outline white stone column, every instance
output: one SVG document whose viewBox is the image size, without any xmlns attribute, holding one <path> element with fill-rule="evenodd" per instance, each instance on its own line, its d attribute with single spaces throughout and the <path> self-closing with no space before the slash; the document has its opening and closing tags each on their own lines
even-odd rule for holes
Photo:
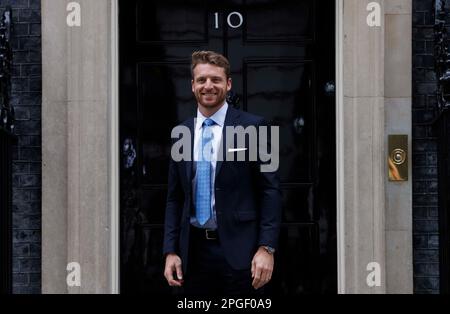
<svg viewBox="0 0 450 314">
<path fill-rule="evenodd" d="M 342 107 L 338 109 L 338 145 L 342 145 L 341 154 L 338 158 L 338 164 L 343 168 L 338 176 L 338 184 L 344 184 L 340 188 L 341 206 L 338 206 L 338 229 L 340 242 L 339 251 L 339 293 L 386 293 L 385 266 L 385 234 L 384 230 L 385 208 L 385 185 L 384 108 L 384 1 L 375 1 L 381 5 L 381 26 L 370 27 L 367 22 L 367 5 L 374 1 L 362 0 L 344 0 L 342 10 L 342 61 L 342 94 L 338 96 Z M 367 265 L 374 262 L 380 266 L 381 286 L 369 287 L 366 281 L 368 274 Z"/>
<path fill-rule="evenodd" d="M 411 0 L 385 0 L 380 1 L 358 0 L 338 0 L 337 29 L 337 67 L 338 79 L 342 84 L 338 84 L 337 103 L 337 151 L 338 187 L 338 259 L 339 293 L 412 293 L 412 199 L 411 174 L 408 182 L 394 183 L 388 181 L 387 153 L 387 138 L 389 134 L 407 134 L 411 139 Z M 371 13 L 367 9 L 369 3 L 379 3 L 381 8 L 381 26 L 370 27 L 367 22 L 367 16 Z M 372 287 L 367 284 L 367 277 L 372 270 L 367 270 L 367 265 L 372 262 L 379 263 L 381 285 Z"/>
<path fill-rule="evenodd" d="M 81 8 L 81 25 L 69 27 L 66 22 L 68 1 L 54 0 L 42 0 L 43 54 L 43 184 L 42 289 L 44 293 L 107 293 L 113 291 L 111 267 L 118 257 L 113 255 L 112 243 L 111 224 L 111 185 L 119 180 L 117 174 L 111 171 L 111 156 L 118 155 L 111 145 L 111 115 L 112 95 L 117 92 L 113 90 L 111 70 L 112 58 L 111 34 L 113 29 L 111 21 L 111 6 L 114 2 L 110 0 L 77 0 Z M 81 287 L 67 287 L 66 282 L 66 265 L 71 262 L 78 262 L 81 267 Z M 113 173 L 117 178 L 110 178 Z"/>
<path fill-rule="evenodd" d="M 67 286 L 65 281 L 68 250 L 68 234 L 67 230 L 68 212 L 67 208 L 68 192 L 68 154 L 67 131 L 67 67 L 66 63 L 67 53 L 66 42 L 67 30 L 64 26 L 65 20 L 65 1 L 56 1 L 42 0 L 41 4 L 42 26 L 42 142 L 42 287 L 42 293 L 67 293 Z"/>
</svg>

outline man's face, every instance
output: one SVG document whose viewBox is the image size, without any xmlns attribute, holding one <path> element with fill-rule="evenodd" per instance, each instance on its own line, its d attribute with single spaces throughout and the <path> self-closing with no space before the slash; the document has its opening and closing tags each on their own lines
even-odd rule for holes
<svg viewBox="0 0 450 314">
<path fill-rule="evenodd" d="M 209 109 L 222 105 L 226 98 L 227 92 L 231 90 L 231 78 L 227 80 L 224 68 L 209 64 L 198 64 L 193 70 L 194 78 L 192 81 L 192 90 L 196 98 L 199 105 Z"/>
</svg>

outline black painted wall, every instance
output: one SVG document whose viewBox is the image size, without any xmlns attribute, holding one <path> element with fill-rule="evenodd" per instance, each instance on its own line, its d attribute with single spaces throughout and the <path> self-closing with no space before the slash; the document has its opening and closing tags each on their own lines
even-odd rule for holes
<svg viewBox="0 0 450 314">
<path fill-rule="evenodd" d="M 11 6 L 13 13 L 13 34 L 12 38 L 13 58 L 12 101 L 16 114 L 16 133 L 18 137 L 18 144 L 14 147 L 13 160 L 13 293 L 41 293 L 41 287 L 41 148 L 41 29 L 40 0 L 0 0 L 0 13 L 3 13 L 5 6 Z"/>
<path fill-rule="evenodd" d="M 439 293 L 439 241 L 438 218 L 437 147 L 437 140 L 430 124 L 435 114 L 434 109 L 436 105 L 436 76 L 434 70 L 434 0 L 413 0 L 413 110 L 413 130 L 413 145 L 412 150 L 413 156 L 413 206 L 414 274 L 414 293 Z"/>
</svg>

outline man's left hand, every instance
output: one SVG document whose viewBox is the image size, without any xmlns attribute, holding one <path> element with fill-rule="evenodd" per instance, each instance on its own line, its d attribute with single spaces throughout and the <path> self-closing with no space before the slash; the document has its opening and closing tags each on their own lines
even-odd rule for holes
<svg viewBox="0 0 450 314">
<path fill-rule="evenodd" d="M 255 289 L 259 289 L 265 285 L 271 280 L 274 264 L 274 258 L 273 254 L 269 254 L 264 247 L 260 247 L 256 253 L 252 261 L 252 266 L 251 271 L 253 280 L 252 285 Z"/>
</svg>

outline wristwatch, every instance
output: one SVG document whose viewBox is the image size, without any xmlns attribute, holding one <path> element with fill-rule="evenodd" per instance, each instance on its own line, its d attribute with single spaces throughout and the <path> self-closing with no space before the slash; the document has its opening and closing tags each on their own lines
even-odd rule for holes
<svg viewBox="0 0 450 314">
<path fill-rule="evenodd" d="M 273 255 L 275 253 L 275 249 L 269 246 L 263 246 L 263 247 L 266 251 L 268 253 L 271 255 Z"/>
</svg>

